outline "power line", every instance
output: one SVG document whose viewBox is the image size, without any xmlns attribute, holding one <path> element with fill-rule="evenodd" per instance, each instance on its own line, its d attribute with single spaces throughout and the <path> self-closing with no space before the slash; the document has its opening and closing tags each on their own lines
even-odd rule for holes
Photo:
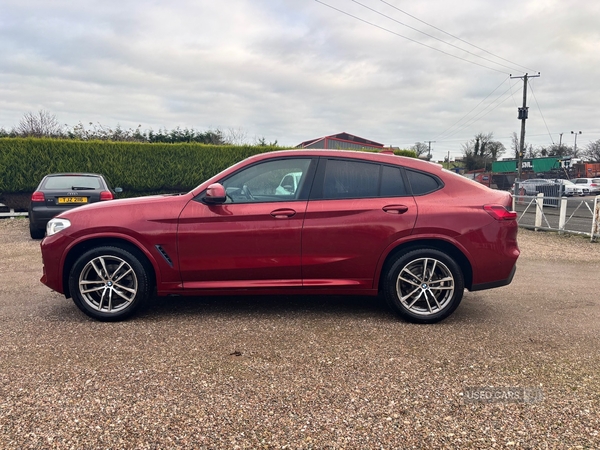
<svg viewBox="0 0 600 450">
<path fill-rule="evenodd" d="M 545 126 L 547 130 L 551 141 L 553 145 L 554 143 L 554 142 L 551 134 L 544 117 L 539 104 L 536 97 L 532 87 L 532 85 L 530 82 L 529 85 L 530 88 L 536 104 L 537 106 Z"/>
<path fill-rule="evenodd" d="M 459 37 L 447 32 L 416 17 L 384 0 L 379 0 L 383 3 L 404 14 L 408 16 L 449 36 L 462 42 L 486 53 L 497 58 L 509 63 L 530 71 L 534 71 L 534 70 L 508 60 L 492 53 L 482 48 L 468 42 L 464 40 Z"/>
<path fill-rule="evenodd" d="M 504 80 L 493 90 L 482 100 L 472 109 L 460 119 L 448 128 L 436 136 L 436 139 L 438 139 L 445 135 L 445 134 L 466 118 L 486 100 L 510 78 L 508 78 Z M 446 136 L 448 137 L 452 135 L 453 133 Z"/>
<path fill-rule="evenodd" d="M 319 3 L 345 15 L 382 30 L 417 44 L 436 51 L 474 65 L 501 73 L 509 74 L 508 72 L 504 72 L 500 70 L 460 57 L 428 45 L 418 41 L 405 36 L 381 26 L 373 23 L 330 5 L 320 0 L 315 0 L 315 2 Z"/>
<path fill-rule="evenodd" d="M 495 110 L 509 98 L 508 96 L 498 103 L 493 108 L 486 112 L 490 108 L 503 96 L 512 88 L 510 87 L 497 97 L 487 106 L 481 111 L 468 121 L 458 128 L 444 137 L 445 139 L 456 134 L 457 133 L 464 130 L 468 127 L 472 125 L 480 120 Z M 466 114 L 459 122 L 466 118 L 470 113 Z M 480 104 L 485 100 L 484 98 Z"/>
<path fill-rule="evenodd" d="M 509 88 L 501 94 L 491 103 L 479 113 L 468 122 L 466 123 L 460 128 L 451 134 L 449 135 L 451 136 L 457 132 L 463 130 L 469 126 L 477 122 L 492 112 L 496 109 L 507 100 L 511 97 L 507 96 L 504 100 L 500 101 L 497 105 L 487 112 L 484 112 L 489 108 L 510 90 L 510 86 Z"/>
<path fill-rule="evenodd" d="M 486 61 L 500 66 L 512 70 L 516 67 L 510 67 L 487 58 L 481 56 L 464 49 L 425 32 L 404 23 L 397 20 L 360 2 L 356 0 L 350 0 L 353 2 L 369 10 L 390 20 L 433 39 L 450 46 L 454 48 L 467 53 L 475 57 L 480 58 Z M 389 3 L 383 2 L 387 4 Z"/>
</svg>

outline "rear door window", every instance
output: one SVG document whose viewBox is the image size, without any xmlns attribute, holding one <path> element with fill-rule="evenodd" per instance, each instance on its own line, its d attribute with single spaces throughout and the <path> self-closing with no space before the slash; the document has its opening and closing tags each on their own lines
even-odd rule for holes
<svg viewBox="0 0 600 450">
<path fill-rule="evenodd" d="M 341 160 L 332 159 L 327 161 L 327 165 L 323 182 L 323 198 L 328 199 L 356 198 L 377 197 L 379 190 L 379 181 L 380 165 L 357 161 Z"/>
<path fill-rule="evenodd" d="M 321 160 L 318 178 L 322 183 L 322 189 L 315 189 L 312 198 L 337 199 L 369 198 L 388 197 L 396 197 L 409 195 L 406 186 L 402 168 L 376 163 L 352 160 L 336 159 Z"/>
<path fill-rule="evenodd" d="M 401 169 L 398 167 L 393 167 L 384 165 L 382 167 L 380 197 L 387 197 L 406 196 L 407 194 L 406 186 L 403 178 Z"/>
</svg>

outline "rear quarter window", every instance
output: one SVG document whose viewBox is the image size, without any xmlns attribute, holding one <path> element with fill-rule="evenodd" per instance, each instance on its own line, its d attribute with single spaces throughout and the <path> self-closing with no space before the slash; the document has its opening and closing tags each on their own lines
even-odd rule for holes
<svg viewBox="0 0 600 450">
<path fill-rule="evenodd" d="M 412 195 L 424 195 L 435 191 L 439 189 L 443 186 L 442 182 L 436 177 L 432 175 L 422 172 L 411 170 L 406 170 L 407 177 L 412 190 Z"/>
</svg>

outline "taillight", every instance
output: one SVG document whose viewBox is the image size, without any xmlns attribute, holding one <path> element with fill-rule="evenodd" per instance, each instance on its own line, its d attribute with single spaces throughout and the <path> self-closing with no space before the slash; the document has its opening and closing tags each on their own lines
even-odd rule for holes
<svg viewBox="0 0 600 450">
<path fill-rule="evenodd" d="M 31 201 L 36 202 L 43 202 L 45 201 L 45 197 L 44 193 L 40 191 L 37 191 L 33 193 L 31 197 Z"/>
<path fill-rule="evenodd" d="M 108 191 L 102 191 L 100 194 L 100 201 L 109 200 L 115 199 L 112 193 Z"/>
<path fill-rule="evenodd" d="M 511 211 L 507 210 L 504 206 L 500 205 L 484 205 L 484 210 L 489 214 L 496 220 L 517 220 L 517 211 Z"/>
</svg>

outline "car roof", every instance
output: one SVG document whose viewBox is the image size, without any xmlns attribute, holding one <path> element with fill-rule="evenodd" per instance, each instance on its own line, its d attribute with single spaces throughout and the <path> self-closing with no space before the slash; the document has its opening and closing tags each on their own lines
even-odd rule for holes
<svg viewBox="0 0 600 450">
<path fill-rule="evenodd" d="M 356 159 L 378 163 L 383 163 L 400 164 L 406 167 L 432 172 L 441 172 L 443 168 L 441 164 L 422 160 L 417 158 L 401 156 L 396 155 L 388 151 L 384 152 L 377 152 L 345 150 L 313 149 L 295 149 L 291 150 L 285 150 L 263 153 L 249 157 L 248 159 L 260 160 L 265 159 L 270 159 L 274 157 L 289 157 L 294 156 L 344 158 Z"/>
</svg>

